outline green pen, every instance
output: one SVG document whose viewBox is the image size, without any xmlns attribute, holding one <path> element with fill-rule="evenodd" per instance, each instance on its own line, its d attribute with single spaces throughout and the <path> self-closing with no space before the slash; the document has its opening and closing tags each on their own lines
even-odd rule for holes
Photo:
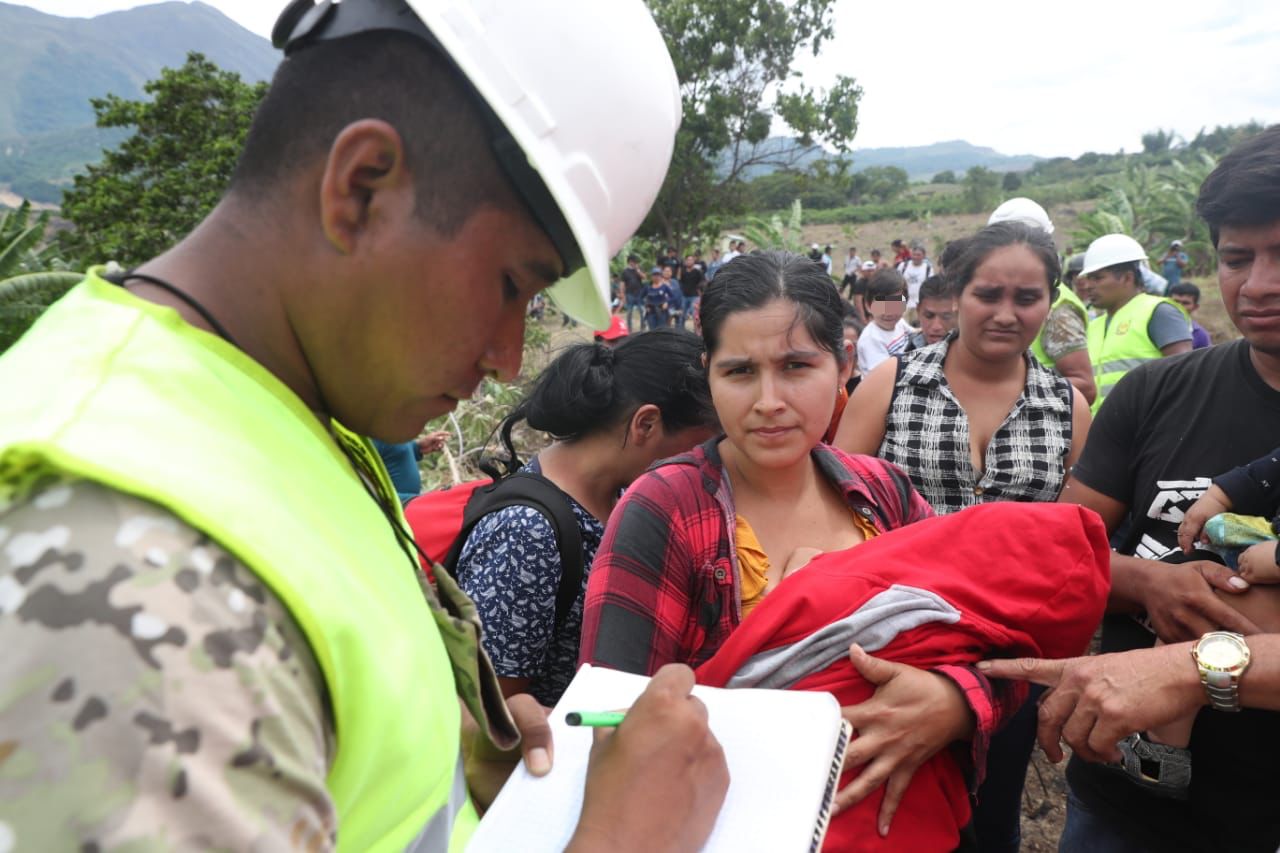
<svg viewBox="0 0 1280 853">
<path fill-rule="evenodd" d="M 616 727 L 622 722 L 625 716 L 625 712 L 583 712 L 570 712 L 566 714 L 566 724 L 573 726 L 596 727 Z"/>
</svg>

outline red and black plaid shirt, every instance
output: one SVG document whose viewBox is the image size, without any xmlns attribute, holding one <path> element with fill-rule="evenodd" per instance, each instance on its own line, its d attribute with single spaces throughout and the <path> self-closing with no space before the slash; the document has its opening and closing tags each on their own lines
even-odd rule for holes
<svg viewBox="0 0 1280 853">
<path fill-rule="evenodd" d="M 741 599 L 734 543 L 735 512 L 717 449 L 718 439 L 652 468 L 629 488 L 610 517 L 605 536 L 591 568 L 584 609 L 580 661 L 650 676 L 666 663 L 681 662 L 696 667 L 711 658 L 741 621 Z M 874 457 L 852 455 L 821 443 L 811 452 L 819 471 L 839 490 L 851 508 L 882 533 L 934 515 L 900 468 Z M 993 692 L 991 682 L 973 667 L 947 666 L 935 669 L 959 685 L 977 720 L 973 746 L 974 768 L 981 774 L 991 733 L 1016 710 L 1019 694 L 1010 688 Z"/>
</svg>

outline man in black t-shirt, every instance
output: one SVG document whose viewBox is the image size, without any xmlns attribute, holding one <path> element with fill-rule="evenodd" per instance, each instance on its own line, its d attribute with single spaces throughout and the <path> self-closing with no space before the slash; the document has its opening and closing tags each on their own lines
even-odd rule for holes
<svg viewBox="0 0 1280 853">
<path fill-rule="evenodd" d="M 621 276 L 623 284 L 624 298 L 624 308 L 628 332 L 634 332 L 635 328 L 632 321 L 632 310 L 638 311 L 642 324 L 644 319 L 644 295 L 648 284 L 638 268 L 639 258 L 633 254 L 627 256 L 627 265 L 622 271 Z"/>
<path fill-rule="evenodd" d="M 680 317 L 680 326 L 684 326 L 687 319 L 695 316 L 701 297 L 706 276 L 696 263 L 695 255 L 687 255 L 679 277 L 679 284 L 683 299 L 683 312 Z"/>
<path fill-rule="evenodd" d="M 1184 559 L 1176 538 L 1185 511 L 1209 487 L 1211 478 L 1271 451 L 1280 435 L 1280 125 L 1245 142 L 1223 160 L 1202 186 L 1196 209 L 1209 225 L 1219 259 L 1218 274 L 1224 306 L 1244 340 L 1144 364 L 1130 372 L 1116 386 L 1092 426 L 1084 451 L 1061 497 L 1097 510 L 1112 532 L 1129 523 L 1112 561 L 1112 594 L 1101 640 L 1104 653 L 1149 648 L 1157 636 L 1167 643 L 1183 643 L 1215 629 L 1254 633 L 1253 625 L 1228 603 L 1240 582 L 1226 567 L 1195 554 Z M 1063 851 L 1128 850 L 1190 850 L 1275 851 L 1280 843 L 1277 772 L 1280 767 L 1280 712 L 1247 709 L 1235 714 L 1207 708 L 1199 712 L 1191 740 L 1192 770 L 1188 802 L 1161 799 L 1115 770 L 1074 757 L 1067 771 L 1070 794 L 1067 823 L 1060 847 Z M 1183 669 L 1151 669 L 1152 653 L 1134 653 L 1097 661 L 1092 692 L 1069 689 L 1070 698 L 1042 708 L 1042 744 L 1054 726 L 1084 754 L 1095 758 L 1112 753 L 1111 718 L 1122 714 L 1120 694 L 1131 694 L 1137 686 L 1153 705 L 1171 702 L 1170 672 L 1181 681 L 1181 697 L 1199 676 L 1196 664 L 1180 650 Z M 1242 687 L 1258 692 L 1276 668 L 1268 661 L 1241 679 Z M 1246 594 L 1263 597 L 1276 591 L 1260 587 Z M 1114 698 L 1110 709 L 1096 701 L 1103 694 Z"/>
</svg>

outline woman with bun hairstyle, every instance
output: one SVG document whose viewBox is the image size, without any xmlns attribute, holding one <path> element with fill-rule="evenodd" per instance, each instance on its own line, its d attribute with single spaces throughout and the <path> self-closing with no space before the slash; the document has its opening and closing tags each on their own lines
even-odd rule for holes
<svg viewBox="0 0 1280 853">
<path fill-rule="evenodd" d="M 541 474 L 564 493 L 582 532 L 583 590 L 607 520 L 622 491 L 654 461 L 685 451 L 714 433 L 716 419 L 701 366 L 702 344 L 697 335 L 673 328 L 628 337 L 612 348 L 597 343 L 573 345 L 551 362 L 499 429 L 506 456 L 486 461 L 486 471 L 496 478 L 520 470 Z M 545 706 L 553 706 L 575 673 L 581 628 L 583 600 L 581 593 L 561 625 L 556 626 L 555 607 L 562 566 L 553 525 L 535 508 L 516 505 L 496 510 L 476 524 L 463 547 L 456 571 L 461 586 L 475 602 L 484 628 L 483 644 L 495 668 L 505 696 L 527 691 Z M 512 430 L 520 422 L 554 437 L 553 443 L 522 465 L 513 447 Z"/>
</svg>

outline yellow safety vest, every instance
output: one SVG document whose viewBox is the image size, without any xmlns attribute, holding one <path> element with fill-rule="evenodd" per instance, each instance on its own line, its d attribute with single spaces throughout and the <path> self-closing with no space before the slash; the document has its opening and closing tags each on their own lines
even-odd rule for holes
<svg viewBox="0 0 1280 853">
<path fill-rule="evenodd" d="M 1143 363 L 1162 357 L 1162 352 L 1148 337 L 1148 326 L 1157 306 L 1164 302 L 1183 310 L 1180 306 L 1168 299 L 1145 293 L 1139 293 L 1113 314 L 1104 314 L 1092 320 L 1088 327 L 1088 348 L 1097 386 L 1097 396 L 1091 408 L 1095 414 L 1116 383 L 1129 371 Z"/>
<path fill-rule="evenodd" d="M 336 725 L 336 751 L 326 782 L 338 811 L 338 843 L 341 850 L 399 851 L 416 842 L 432 850 L 461 849 L 477 821 L 460 768 L 460 716 L 450 655 L 411 564 L 388 523 L 330 434 L 295 394 L 253 360 L 223 340 L 186 324 L 175 311 L 136 298 L 92 271 L 0 359 L 0 507 L 14 500 L 34 477 L 50 472 L 85 478 L 163 506 L 234 554 L 280 597 L 305 634 L 325 679 Z M 385 470 L 375 462 L 375 476 L 399 513 Z M 335 427 L 336 434 L 369 450 L 369 443 Z"/>
<path fill-rule="evenodd" d="M 1087 310 L 1082 300 L 1066 284 L 1060 284 L 1057 289 L 1058 294 L 1050 308 L 1050 313 L 1064 303 L 1071 305 L 1081 317 L 1082 322 L 1087 329 L 1089 321 Z M 1032 343 L 1031 350 L 1035 358 L 1044 366 L 1050 369 L 1054 369 L 1055 365 L 1044 349 L 1042 341 L 1043 326 Z"/>
</svg>

